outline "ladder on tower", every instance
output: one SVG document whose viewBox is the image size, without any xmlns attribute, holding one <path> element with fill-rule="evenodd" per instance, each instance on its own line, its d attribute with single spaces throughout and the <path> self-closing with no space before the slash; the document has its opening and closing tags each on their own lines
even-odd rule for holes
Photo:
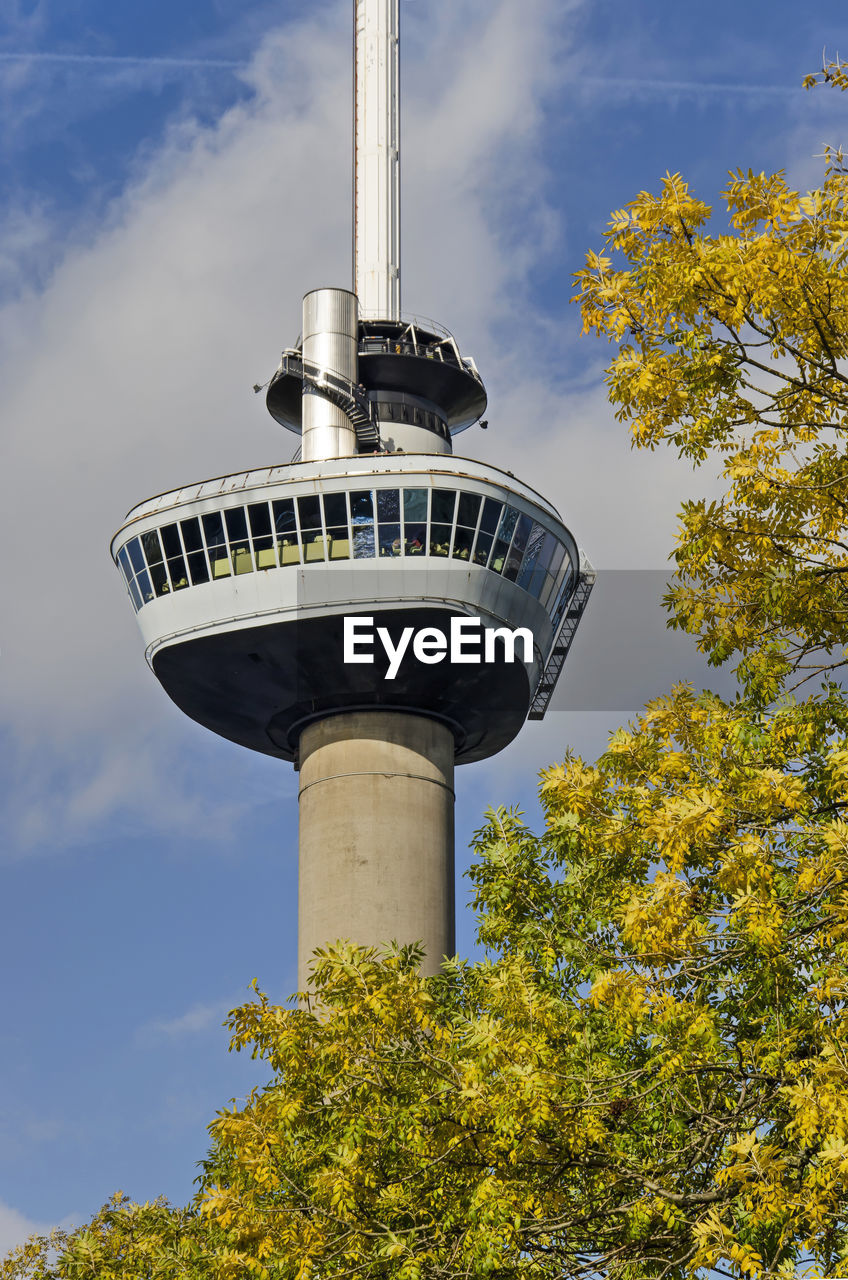
<svg viewBox="0 0 848 1280">
<path fill-rule="evenodd" d="M 533 698 L 528 715 L 528 720 L 538 721 L 543 719 L 549 705 L 590 594 L 595 582 L 595 571 L 586 563 L 580 569 L 577 586 L 570 600 Z"/>
</svg>

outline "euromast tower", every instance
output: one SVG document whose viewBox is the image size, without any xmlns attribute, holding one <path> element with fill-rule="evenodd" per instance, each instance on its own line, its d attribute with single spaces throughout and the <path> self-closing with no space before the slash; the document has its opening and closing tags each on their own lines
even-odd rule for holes
<svg viewBox="0 0 848 1280">
<path fill-rule="evenodd" d="M 235 743 L 293 763 L 299 771 L 299 984 L 305 988 L 312 950 L 340 937 L 365 944 L 423 939 L 428 973 L 454 952 L 453 849 L 454 764 L 486 759 L 510 743 L 526 720 L 543 718 L 591 588 L 594 575 L 553 505 L 510 474 L 453 454 L 453 438 L 485 413 L 488 396 L 476 367 L 446 328 L 401 314 L 400 281 L 398 0 L 355 0 L 354 291 L 325 287 L 305 295 L 301 340 L 285 353 L 267 388 L 267 410 L 302 441 L 294 462 L 184 486 L 133 507 L 111 544 L 144 638 L 146 660 L 170 697 L 188 716 Z M 406 629 L 427 633 L 390 680 L 386 649 L 374 646 L 371 661 L 345 662 L 345 618 L 365 633 L 372 623 L 398 645 Z M 433 636 L 450 634 L 452 619 L 479 624 L 490 660 L 473 660 L 473 645 L 451 657 Z M 520 628 L 533 639 L 521 652 L 506 634 Z"/>
</svg>

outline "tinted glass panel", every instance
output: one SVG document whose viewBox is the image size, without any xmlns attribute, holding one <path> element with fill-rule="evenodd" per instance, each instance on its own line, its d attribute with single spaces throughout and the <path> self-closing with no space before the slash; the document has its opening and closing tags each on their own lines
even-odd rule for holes
<svg viewBox="0 0 848 1280">
<path fill-rule="evenodd" d="M 509 544 L 505 540 L 497 539 L 494 545 L 488 567 L 495 572 L 500 573 L 503 571 L 505 557 Z"/>
<path fill-rule="evenodd" d="M 483 511 L 480 526 L 481 533 L 494 534 L 502 508 L 502 504 L 490 498 L 486 498 L 484 502 Z"/>
<path fill-rule="evenodd" d="M 209 571 L 205 556 L 202 550 L 194 552 L 189 552 L 187 556 L 189 570 L 192 583 L 196 585 L 204 583 L 209 581 Z"/>
<path fill-rule="evenodd" d="M 323 498 L 325 519 L 327 526 L 339 526 L 347 524 L 347 502 L 345 493 L 325 494 Z"/>
<path fill-rule="evenodd" d="M 429 546 L 431 555 L 438 556 L 448 556 L 450 548 L 452 526 L 448 524 L 438 524 L 432 523 L 430 530 L 430 541 Z"/>
<path fill-rule="evenodd" d="M 274 521 L 276 532 L 280 535 L 296 536 L 296 528 L 292 500 L 281 500 L 273 502 Z"/>
<path fill-rule="evenodd" d="M 139 574 L 145 569 L 145 564 L 140 544 L 138 539 L 133 539 L 125 549 L 128 553 L 134 573 Z"/>
<path fill-rule="evenodd" d="M 248 508 L 250 531 L 254 539 L 271 535 L 271 523 L 269 506 L 267 502 L 251 504 Z"/>
<path fill-rule="evenodd" d="M 301 529 L 315 529 L 321 527 L 321 516 L 319 499 L 316 494 L 297 498 L 298 506 L 298 512 Z"/>
<path fill-rule="evenodd" d="M 401 551 L 400 530 L 400 524 L 380 523 L 379 528 L 379 550 L 381 556 L 399 556 Z"/>
<path fill-rule="evenodd" d="M 379 521 L 399 521 L 399 495 L 398 490 L 378 490 L 376 495 L 378 516 Z"/>
<path fill-rule="evenodd" d="M 159 531 L 164 549 L 166 558 L 181 557 L 182 553 L 182 549 L 176 524 L 171 524 L 164 527 Z"/>
<path fill-rule="evenodd" d="M 370 491 L 360 491 L 349 494 L 350 502 L 351 516 L 352 520 L 373 519 L 373 506 L 372 495 Z"/>
<path fill-rule="evenodd" d="M 533 523 L 530 517 L 523 514 L 519 516 L 513 539 L 513 550 L 522 555 L 525 549 Z"/>
<path fill-rule="evenodd" d="M 156 596 L 161 596 L 169 592 L 170 588 L 164 563 L 161 562 L 150 565 L 149 572 Z"/>
<path fill-rule="evenodd" d="M 201 535 L 199 522 L 197 518 L 191 518 L 181 522 L 181 529 L 183 541 L 187 552 L 191 553 L 202 550 L 203 545 Z"/>
<path fill-rule="evenodd" d="M 137 585 L 145 603 L 148 602 L 154 598 L 153 588 L 148 574 L 146 570 L 138 575 L 137 581 Z"/>
<path fill-rule="evenodd" d="M 438 489 L 434 489 L 432 498 L 431 519 L 435 522 L 453 523 L 456 498 L 456 491 Z"/>
<path fill-rule="evenodd" d="M 362 521 L 354 525 L 353 536 L 354 558 L 368 558 L 374 556 L 374 534 L 373 521 Z"/>
<path fill-rule="evenodd" d="M 427 511 L 428 489 L 404 489 L 404 520 L 418 523 L 427 521 Z"/>
<path fill-rule="evenodd" d="M 469 560 L 474 539 L 474 533 L 473 529 L 467 529 L 460 526 L 456 530 L 454 537 L 453 552 L 453 557 L 462 560 Z"/>
<path fill-rule="evenodd" d="M 246 514 L 244 508 L 236 508 L 225 511 L 225 516 L 228 534 L 230 542 L 246 542 L 247 538 L 247 531 Z"/>
<path fill-rule="evenodd" d="M 426 524 L 406 522 L 404 526 L 405 550 L 406 555 L 415 555 L 423 553 L 426 542 Z"/>
<path fill-rule="evenodd" d="M 493 539 L 491 534 L 480 532 L 477 537 L 473 558 L 475 564 L 485 566 L 487 562 Z"/>
<path fill-rule="evenodd" d="M 129 586 L 131 597 L 136 610 L 137 611 L 141 608 L 144 602 L 138 587 L 135 581 L 132 581 Z"/>
<path fill-rule="evenodd" d="M 159 540 L 158 531 L 154 530 L 141 535 L 141 540 L 148 566 L 151 566 L 162 562 L 163 558 L 161 547 Z"/>
<path fill-rule="evenodd" d="M 223 527 L 220 513 L 215 512 L 203 515 L 202 522 L 206 543 L 211 553 L 213 549 L 219 554 L 225 543 Z"/>
<path fill-rule="evenodd" d="M 472 528 L 476 526 L 482 500 L 480 496 L 461 492 L 459 496 L 457 519 L 457 524 Z"/>
<path fill-rule="evenodd" d="M 117 559 L 126 580 L 129 585 L 133 577 L 133 570 L 126 547 L 118 553 Z"/>
<path fill-rule="evenodd" d="M 505 507 L 501 519 L 497 536 L 499 541 L 510 542 L 518 519 L 518 512 L 514 509 L 510 507 Z"/>
<path fill-rule="evenodd" d="M 209 553 L 209 560 L 213 579 L 229 576 L 230 568 L 221 516 L 218 512 L 203 515 L 202 520 L 203 530 Z"/>
</svg>

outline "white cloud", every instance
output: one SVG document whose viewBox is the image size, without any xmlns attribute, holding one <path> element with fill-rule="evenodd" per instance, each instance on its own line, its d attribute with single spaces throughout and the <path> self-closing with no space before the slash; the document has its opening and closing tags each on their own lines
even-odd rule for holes
<svg viewBox="0 0 848 1280">
<path fill-rule="evenodd" d="M 68 1228 L 73 1224 L 70 1218 L 64 1218 L 61 1223 L 45 1224 L 31 1219 L 5 1203 L 0 1202 L 0 1258 L 27 1240 L 32 1235 L 47 1236 L 55 1227 Z"/>
<path fill-rule="evenodd" d="M 197 1003 L 183 1013 L 174 1017 L 153 1020 L 146 1023 L 135 1033 L 139 1040 L 146 1041 L 164 1038 L 172 1039 L 203 1033 L 213 1028 L 220 1028 L 228 1012 L 236 1006 L 248 1002 L 243 992 L 229 1000 L 209 1003 Z"/>
<path fill-rule="evenodd" d="M 0 530 L 8 610 L 0 637 L 3 689 L 0 713 L 13 752 L 12 845 L 62 844 L 116 816 L 143 829 L 227 831 L 270 778 L 246 753 L 229 749 L 226 786 L 210 801 L 207 768 L 222 746 L 178 715 L 146 670 L 132 613 L 106 547 L 127 508 L 153 493 L 216 474 L 288 459 L 296 441 L 275 427 L 249 388 L 267 377 L 300 328 L 299 299 L 309 287 L 349 279 L 349 41 L 347 4 L 314 17 L 268 36 L 247 73 L 256 97 L 229 110 L 212 129 L 187 120 L 176 124 L 87 246 L 71 248 L 47 285 L 0 310 L 5 461 L 0 487 Z M 528 300 L 528 270 L 556 246 L 563 231 L 546 202 L 540 125 L 546 96 L 562 72 L 569 5 L 535 0 L 519 9 L 509 0 L 468 0 L 407 19 L 405 144 L 405 307 L 447 321 L 490 381 L 492 430 L 460 438 L 457 446 L 508 468 L 553 499 L 599 565 L 663 564 L 680 472 L 671 457 L 634 458 L 600 393 L 568 394 L 556 367 L 559 336 L 539 320 Z"/>
</svg>

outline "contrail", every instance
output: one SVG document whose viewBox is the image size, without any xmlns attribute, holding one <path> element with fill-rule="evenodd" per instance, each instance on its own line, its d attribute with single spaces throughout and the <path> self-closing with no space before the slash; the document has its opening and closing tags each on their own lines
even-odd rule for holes
<svg viewBox="0 0 848 1280">
<path fill-rule="evenodd" d="M 0 63 L 18 62 L 23 63 L 46 63 L 51 64 L 156 67 L 167 69 L 236 69 L 244 67 L 245 63 L 236 60 L 154 56 L 105 55 L 38 52 L 16 52 L 0 51 Z"/>
</svg>

